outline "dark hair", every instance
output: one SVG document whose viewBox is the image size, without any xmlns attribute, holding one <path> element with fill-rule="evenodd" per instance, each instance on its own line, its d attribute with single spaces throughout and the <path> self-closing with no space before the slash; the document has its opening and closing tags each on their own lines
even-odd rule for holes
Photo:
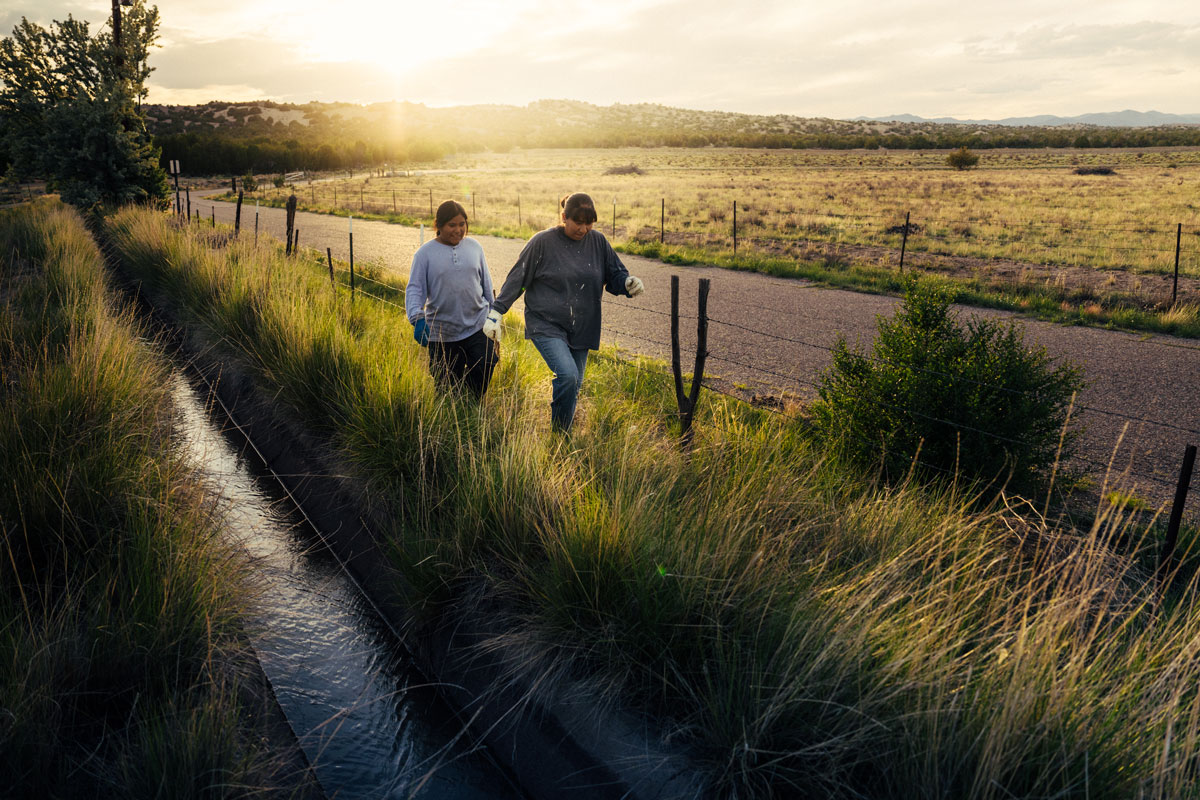
<svg viewBox="0 0 1200 800">
<path fill-rule="evenodd" d="M 458 215 L 462 215 L 465 220 L 469 220 L 466 210 L 460 203 L 454 200 L 446 200 L 439 205 L 436 212 L 435 221 L 435 232 L 440 233 L 442 227 Z"/>
<path fill-rule="evenodd" d="M 597 215 L 594 204 L 589 195 L 581 192 L 577 192 L 563 197 L 560 202 L 564 218 L 571 219 L 579 223 L 593 223 L 597 221 Z"/>
</svg>

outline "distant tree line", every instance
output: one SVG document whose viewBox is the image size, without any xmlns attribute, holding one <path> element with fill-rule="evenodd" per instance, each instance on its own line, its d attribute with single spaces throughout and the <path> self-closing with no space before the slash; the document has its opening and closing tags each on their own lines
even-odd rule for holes
<svg viewBox="0 0 1200 800">
<path fill-rule="evenodd" d="M 868 135 L 831 132 L 790 134 L 722 131 L 664 130 L 660 128 L 599 129 L 586 127 L 484 135 L 471 132 L 422 130 L 416 137 L 381 139 L 363 132 L 362 138 L 348 139 L 333 126 L 274 125 L 249 130 L 221 127 L 195 128 L 186 132 L 159 133 L 153 138 L 164 159 L 180 159 L 187 174 L 232 174 L 359 169 L 435 161 L 450 153 L 503 152 L 516 148 L 725 147 L 784 149 L 893 149 L 897 150 L 1023 148 L 1124 148 L 1162 146 L 1200 146 L 1200 127 L 1112 128 L 991 128 L 983 132 L 960 126 L 943 126 L 923 132 Z"/>
</svg>

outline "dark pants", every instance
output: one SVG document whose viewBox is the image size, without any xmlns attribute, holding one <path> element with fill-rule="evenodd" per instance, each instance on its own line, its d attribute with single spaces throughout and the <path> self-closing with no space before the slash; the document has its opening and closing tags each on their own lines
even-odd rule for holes
<svg viewBox="0 0 1200 800">
<path fill-rule="evenodd" d="M 495 343 L 484 335 L 481 329 L 461 341 L 449 342 L 428 341 L 428 347 L 431 373 L 439 385 L 453 390 L 464 386 L 479 400 L 485 393 L 498 360 L 498 349 Z"/>
</svg>

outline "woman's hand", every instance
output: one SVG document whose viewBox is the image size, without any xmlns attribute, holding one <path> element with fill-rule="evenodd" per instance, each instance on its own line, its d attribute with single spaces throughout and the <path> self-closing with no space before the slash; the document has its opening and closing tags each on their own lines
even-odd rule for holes
<svg viewBox="0 0 1200 800">
<path fill-rule="evenodd" d="M 420 317 L 413 323 L 414 327 L 413 334 L 415 341 L 423 347 L 427 346 L 428 342 L 428 327 L 425 317 Z"/>
<path fill-rule="evenodd" d="M 492 310 L 488 314 L 486 319 L 482 327 L 482 331 L 486 337 L 499 344 L 501 333 L 501 316 L 499 312 Z"/>
<path fill-rule="evenodd" d="M 644 284 L 640 278 L 633 276 L 629 276 L 625 282 L 625 286 L 628 296 L 632 298 L 641 294 L 644 290 Z"/>
</svg>

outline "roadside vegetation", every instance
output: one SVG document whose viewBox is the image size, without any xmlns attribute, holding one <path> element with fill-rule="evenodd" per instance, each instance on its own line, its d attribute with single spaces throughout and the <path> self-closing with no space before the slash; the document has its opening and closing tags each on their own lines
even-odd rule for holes
<svg viewBox="0 0 1200 800">
<path fill-rule="evenodd" d="M 293 192 L 302 210 L 377 218 L 403 224 L 429 224 L 434 199 L 457 198 L 469 210 L 473 233 L 525 238 L 556 222 L 559 197 L 585 187 L 597 202 L 600 230 L 621 250 L 677 263 L 704 263 L 805 278 L 866 291 L 897 291 L 901 246 L 906 252 L 905 269 L 939 277 L 956 289 L 958 302 L 1015 310 L 1055 320 L 1200 337 L 1200 212 L 1191 189 L 1200 175 L 1200 150 L 1082 151 L 1078 150 L 982 152 L 978 166 L 968 172 L 947 167 L 945 151 L 618 150 L 465 155 L 449 159 L 431 172 L 316 182 L 277 189 L 260 186 L 247 200 L 281 207 Z M 1172 304 L 1177 243 L 1181 284 Z"/>
<path fill-rule="evenodd" d="M 602 699 L 646 713 L 670 741 L 693 752 L 718 797 L 843 796 L 880 798 L 1177 797 L 1196 794 L 1200 751 L 1200 661 L 1193 656 L 1200 626 L 1192 536 L 1165 592 L 1152 580 L 1157 534 L 1146 511 L 1123 504 L 1120 476 L 1107 476 L 1093 521 L 1080 527 L 1012 494 L 989 502 L 961 483 L 926 489 L 906 479 L 887 482 L 846 462 L 804 422 L 706 394 L 701 402 L 693 451 L 680 450 L 671 379 L 657 363 L 603 350 L 591 361 L 577 428 L 568 440 L 550 434 L 545 406 L 550 376 L 511 318 L 500 365 L 482 407 L 437 394 L 402 312 L 332 284 L 317 253 L 284 258 L 277 247 L 230 239 L 227 231 L 183 227 L 145 210 L 125 210 L 108 220 L 107 233 L 130 275 L 218 358 L 278 401 L 279 413 L 315 437 L 392 549 L 411 602 L 414 633 L 447 615 L 483 613 L 498 630 L 487 646 L 542 686 L 567 675 L 586 678 Z"/>
<path fill-rule="evenodd" d="M 253 657 L 241 628 L 243 605 L 251 591 L 243 561 L 221 542 L 216 502 L 173 448 L 168 372 L 128 313 L 117 308 L 107 287 L 102 256 L 78 215 L 59 203 L 44 201 L 0 213 L 0 249 L 6 261 L 0 280 L 0 718 L 0 796 L 14 797 L 97 798 L 236 797 L 268 793 L 276 761 L 261 730 L 247 714 Z"/>
</svg>

